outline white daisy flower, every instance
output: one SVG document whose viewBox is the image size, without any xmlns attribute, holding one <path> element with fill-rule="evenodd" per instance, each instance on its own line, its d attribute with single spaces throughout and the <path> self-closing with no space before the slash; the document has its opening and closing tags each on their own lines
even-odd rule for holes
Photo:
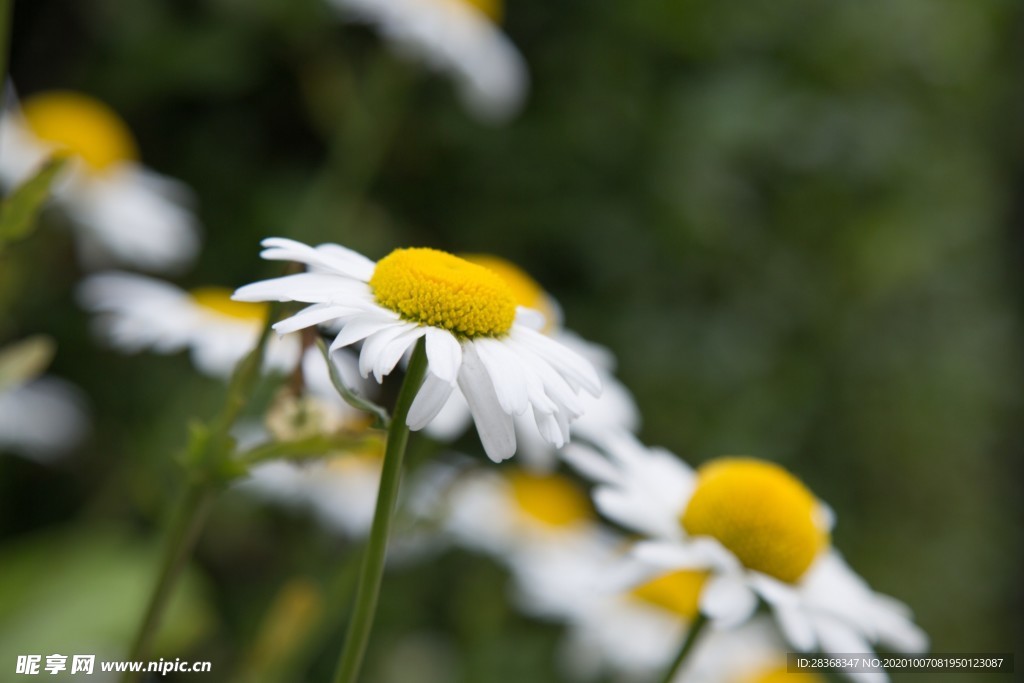
<svg viewBox="0 0 1024 683">
<path fill-rule="evenodd" d="M 172 354 L 188 349 L 194 364 L 201 373 L 217 378 L 228 378 L 238 362 L 252 350 L 266 321 L 267 305 L 233 301 L 230 290 L 216 287 L 204 287 L 186 291 L 164 281 L 140 275 L 121 272 L 108 272 L 87 277 L 78 287 L 78 298 L 84 308 L 99 315 L 93 323 L 96 334 L 115 348 L 126 353 L 148 350 L 164 354 Z M 288 372 L 297 364 L 300 354 L 299 339 L 289 338 L 270 338 L 265 355 L 265 367 L 271 371 Z"/>
<path fill-rule="evenodd" d="M 178 270 L 192 261 L 199 249 L 197 222 L 188 206 L 191 196 L 182 184 L 150 171 L 139 163 L 137 145 L 123 121 L 108 106 L 79 93 L 56 91 L 29 96 L 19 110 L 13 106 L 0 114 L 0 184 L 13 187 L 34 173 L 44 160 L 55 154 L 68 154 L 70 165 L 54 185 L 53 195 L 80 229 L 79 252 L 89 266 L 111 260 L 153 270 Z"/>
<path fill-rule="evenodd" d="M 519 306 L 536 311 L 542 318 L 541 331 L 589 361 L 597 370 L 602 386 L 600 397 L 582 395 L 584 414 L 572 425 L 575 436 L 588 441 L 600 440 L 606 432 L 622 430 L 635 431 L 640 424 L 639 411 L 631 394 L 614 376 L 615 358 L 608 349 L 585 340 L 563 327 L 561 307 L 542 287 L 519 267 L 497 256 L 470 254 L 461 257 L 487 268 L 500 276 L 511 289 Z M 515 420 L 516 433 L 520 444 L 519 452 L 527 465 L 539 471 L 550 471 L 556 466 L 555 449 L 541 438 L 531 415 L 525 414 Z M 468 407 L 460 392 L 455 390 L 444 408 L 426 428 L 427 433 L 438 439 L 450 441 L 460 436 L 468 427 L 471 419 Z"/>
<path fill-rule="evenodd" d="M 342 14 L 373 25 L 402 53 L 438 71 L 448 73 L 456 82 L 466 106 L 481 119 L 496 121 L 507 119 L 520 109 L 528 86 L 528 76 L 523 57 L 497 26 L 502 11 L 501 0 L 329 0 Z"/>
<path fill-rule="evenodd" d="M 27 382 L 0 389 L 0 452 L 10 451 L 41 462 L 51 462 L 68 451 L 80 441 L 88 430 L 88 424 L 80 391 L 72 385 L 54 377 L 45 376 Z"/>
<path fill-rule="evenodd" d="M 465 397 L 487 455 L 494 461 L 506 460 L 517 451 L 513 417 L 531 410 L 542 438 L 559 448 L 569 441 L 569 424 L 585 412 L 579 391 L 599 395 L 601 385 L 597 373 L 588 361 L 526 324 L 534 316 L 524 309 L 517 312 L 515 297 L 505 282 L 490 270 L 441 251 L 423 248 L 398 249 L 376 263 L 339 245 L 327 244 L 314 248 L 291 240 L 272 238 L 264 241 L 264 259 L 297 261 L 309 265 L 314 271 L 251 284 L 236 291 L 235 298 L 242 301 L 298 301 L 312 305 L 274 326 L 281 335 L 323 323 L 336 323 L 341 329 L 331 347 L 333 351 L 362 341 L 359 364 L 361 374 L 381 382 L 420 339 L 424 339 L 428 365 L 426 377 L 409 410 L 407 424 L 414 432 L 430 424 L 457 386 Z"/>
<path fill-rule="evenodd" d="M 443 495 L 443 527 L 457 542 L 471 549 L 487 553 L 506 563 L 513 562 L 525 548 L 543 544 L 562 546 L 573 538 L 598 533 L 598 520 L 586 492 L 571 479 L 556 473 L 541 474 L 518 468 L 504 468 L 499 471 L 468 466 L 451 484 Z"/>
<path fill-rule="evenodd" d="M 720 458 L 694 471 L 666 450 L 647 449 L 627 433 L 606 441 L 606 458 L 589 448 L 574 445 L 565 452 L 566 459 L 599 484 L 593 495 L 597 507 L 609 518 L 652 539 L 636 545 L 635 557 L 662 571 L 677 569 L 702 570 L 711 573 L 700 596 L 700 611 L 724 628 L 745 622 L 754 613 L 760 597 L 770 606 L 787 640 L 800 651 L 822 650 L 833 653 L 871 652 L 874 642 L 902 651 L 917 652 L 927 648 L 927 636 L 912 622 L 907 607 L 892 598 L 874 593 L 829 544 L 833 513 L 800 482 L 778 465 L 749 458 Z M 857 680 L 887 680 L 884 674 L 857 674 Z"/>
<path fill-rule="evenodd" d="M 670 664 L 698 611 L 699 600 L 708 572 L 682 569 L 652 575 L 650 568 L 625 555 L 629 542 L 616 535 L 605 532 L 572 538 L 570 542 L 522 547 L 512 562 L 520 606 L 535 616 L 567 622 L 567 639 L 562 652 L 565 667 L 577 678 L 591 678 L 614 671 L 632 680 L 662 674 Z M 710 629 L 703 632 L 694 651 L 673 680 L 677 683 L 770 683 L 786 669 L 786 647 L 770 620 L 757 618 L 735 629 Z M 808 675 L 804 680 L 820 683 L 820 677 Z"/>
</svg>

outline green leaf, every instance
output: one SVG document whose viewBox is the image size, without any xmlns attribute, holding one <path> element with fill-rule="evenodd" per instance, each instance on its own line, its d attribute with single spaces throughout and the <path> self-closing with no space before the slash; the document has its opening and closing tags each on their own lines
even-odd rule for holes
<svg viewBox="0 0 1024 683">
<path fill-rule="evenodd" d="M 0 392 L 4 389 L 27 381 L 42 373 L 50 363 L 55 352 L 55 345 L 52 339 L 43 335 L 37 335 L 9 345 L 0 350 Z"/>
<path fill-rule="evenodd" d="M 53 181 L 66 164 L 66 157 L 54 157 L 45 162 L 34 176 L 25 181 L 0 203 L 0 246 L 26 237 L 31 233 L 35 226 L 38 213 L 48 196 Z"/>
<path fill-rule="evenodd" d="M 118 528 L 86 526 L 65 527 L 21 538 L 0 551 L 0 644 L 0 662 L 13 664 L 19 654 L 97 654 L 97 660 L 123 657 L 139 623 L 160 564 L 161 554 L 159 544 L 140 540 Z M 213 613 L 204 597 L 207 588 L 199 575 L 190 569 L 176 589 L 157 639 L 155 656 L 178 655 L 210 633 L 215 625 Z"/>
</svg>

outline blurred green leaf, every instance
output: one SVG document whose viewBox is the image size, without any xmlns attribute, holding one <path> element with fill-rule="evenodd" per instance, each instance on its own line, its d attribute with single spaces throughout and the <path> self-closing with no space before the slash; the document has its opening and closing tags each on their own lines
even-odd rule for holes
<svg viewBox="0 0 1024 683">
<path fill-rule="evenodd" d="M 54 355 L 56 346 L 52 339 L 43 335 L 36 335 L 0 349 L 0 392 L 8 387 L 22 383 L 31 379 L 42 373 L 48 367 Z"/>
<path fill-rule="evenodd" d="M 36 218 L 48 195 L 53 181 L 66 164 L 66 157 L 54 157 L 44 163 L 36 174 L 21 184 L 0 205 L 0 246 L 27 237 L 35 227 Z"/>
<path fill-rule="evenodd" d="M 96 654 L 98 659 L 115 659 L 124 655 L 137 627 L 158 567 L 159 549 L 152 543 L 141 544 L 116 530 L 91 528 L 67 529 L 37 535 L 3 550 L 0 556 L 0 661 L 13 662 L 18 654 Z M 187 574 L 176 590 L 157 641 L 156 655 L 177 653 L 208 631 L 211 625 L 211 611 L 201 597 L 201 585 L 195 574 Z"/>
</svg>

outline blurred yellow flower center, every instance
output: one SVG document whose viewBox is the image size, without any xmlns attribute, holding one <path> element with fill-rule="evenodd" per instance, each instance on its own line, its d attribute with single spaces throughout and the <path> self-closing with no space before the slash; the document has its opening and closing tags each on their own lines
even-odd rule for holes
<svg viewBox="0 0 1024 683">
<path fill-rule="evenodd" d="M 504 9 L 504 4 L 502 0 L 460 0 L 480 11 L 495 23 L 502 21 Z"/>
<path fill-rule="evenodd" d="M 515 501 L 521 511 L 533 520 L 552 527 L 565 527 L 592 519 L 593 515 L 588 498 L 573 481 L 558 475 L 538 475 L 518 471 L 507 475 Z"/>
<path fill-rule="evenodd" d="M 803 484 L 784 469 L 774 464 L 749 458 L 722 458 L 700 468 L 696 488 L 680 522 L 689 534 L 712 536 L 734 553 L 744 566 L 787 582 L 797 581 L 829 542 L 829 535 L 819 514 L 819 504 L 813 495 Z"/>
<path fill-rule="evenodd" d="M 693 619 L 697 615 L 700 593 L 707 576 L 707 572 L 682 570 L 665 574 L 635 588 L 630 592 L 632 596 L 652 605 L 659 607 L 687 620 Z"/>
<path fill-rule="evenodd" d="M 326 461 L 328 470 L 341 474 L 363 472 L 379 472 L 383 466 L 384 448 L 384 441 L 370 441 L 365 445 L 348 451 Z"/>
<path fill-rule="evenodd" d="M 523 270 L 511 262 L 496 256 L 484 254 L 463 254 L 462 258 L 486 268 L 500 276 L 509 286 L 515 298 L 517 305 L 536 310 L 542 314 L 545 320 L 544 332 L 551 333 L 558 324 L 558 315 L 549 296 L 540 285 Z"/>
<path fill-rule="evenodd" d="M 195 304 L 202 308 L 220 315 L 240 320 L 257 322 L 263 321 L 266 317 L 269 306 L 265 303 L 239 302 L 231 299 L 232 291 L 226 288 L 212 287 L 200 287 L 189 292 Z"/>
<path fill-rule="evenodd" d="M 740 683 L 784 683 L 787 681 L 798 679 L 804 683 L 824 683 L 824 679 L 819 675 L 812 673 L 787 673 L 787 666 L 784 664 L 765 671 L 759 672 L 751 676 L 746 676 L 742 678 Z"/>
<path fill-rule="evenodd" d="M 512 291 L 503 279 L 489 269 L 442 251 L 426 248 L 397 249 L 378 262 L 369 283 L 379 304 L 399 314 L 403 319 L 448 330 L 459 336 L 469 338 L 501 336 L 508 332 L 515 318 L 516 301 Z"/>
<path fill-rule="evenodd" d="M 136 144 L 128 128 L 112 109 L 99 101 L 76 93 L 59 91 L 40 94 L 27 98 L 23 105 L 22 112 L 32 133 L 38 138 L 57 147 L 64 152 L 80 157 L 93 171 L 102 171 L 119 162 L 135 160 L 138 156 Z"/>
</svg>

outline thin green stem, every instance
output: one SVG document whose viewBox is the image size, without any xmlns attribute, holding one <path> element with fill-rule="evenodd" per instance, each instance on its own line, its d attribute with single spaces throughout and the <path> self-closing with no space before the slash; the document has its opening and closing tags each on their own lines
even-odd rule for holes
<svg viewBox="0 0 1024 683">
<path fill-rule="evenodd" d="M 427 365 L 425 343 L 422 338 L 416 346 L 398 397 L 389 429 L 375 512 L 360 573 L 353 613 L 334 679 L 335 683 L 356 683 L 374 620 L 383 572 L 388 541 L 393 518 L 409 431 L 406 422 L 407 415 L 424 377 Z"/>
<path fill-rule="evenodd" d="M 675 659 L 666 672 L 665 676 L 661 679 L 661 683 L 671 683 L 676 677 L 681 669 L 683 664 L 694 647 L 698 637 L 707 623 L 707 618 L 702 614 L 698 613 L 690 627 L 686 637 Z"/>
<path fill-rule="evenodd" d="M 178 509 L 165 552 L 158 580 L 151 596 L 144 618 L 129 655 L 129 660 L 141 660 L 149 651 L 175 584 L 190 557 L 216 497 L 216 489 L 208 485 L 192 483 L 185 494 L 183 503 Z M 126 683 L 139 680 L 141 672 L 128 672 L 123 679 Z"/>
<path fill-rule="evenodd" d="M 260 337 L 252 351 L 239 363 L 232 377 L 221 413 L 212 421 L 211 426 L 193 431 L 184 463 L 189 473 L 189 483 L 181 505 L 177 509 L 175 520 L 169 535 L 161 570 L 130 652 L 129 660 L 140 661 L 147 657 L 177 580 L 192 554 L 213 504 L 224 483 L 230 479 L 229 467 L 234 448 L 229 431 L 251 395 L 253 386 L 258 378 L 272 323 L 277 317 L 279 309 L 275 306 L 270 309 Z M 141 672 L 127 672 L 121 680 L 125 683 L 133 683 L 141 679 Z"/>
</svg>

